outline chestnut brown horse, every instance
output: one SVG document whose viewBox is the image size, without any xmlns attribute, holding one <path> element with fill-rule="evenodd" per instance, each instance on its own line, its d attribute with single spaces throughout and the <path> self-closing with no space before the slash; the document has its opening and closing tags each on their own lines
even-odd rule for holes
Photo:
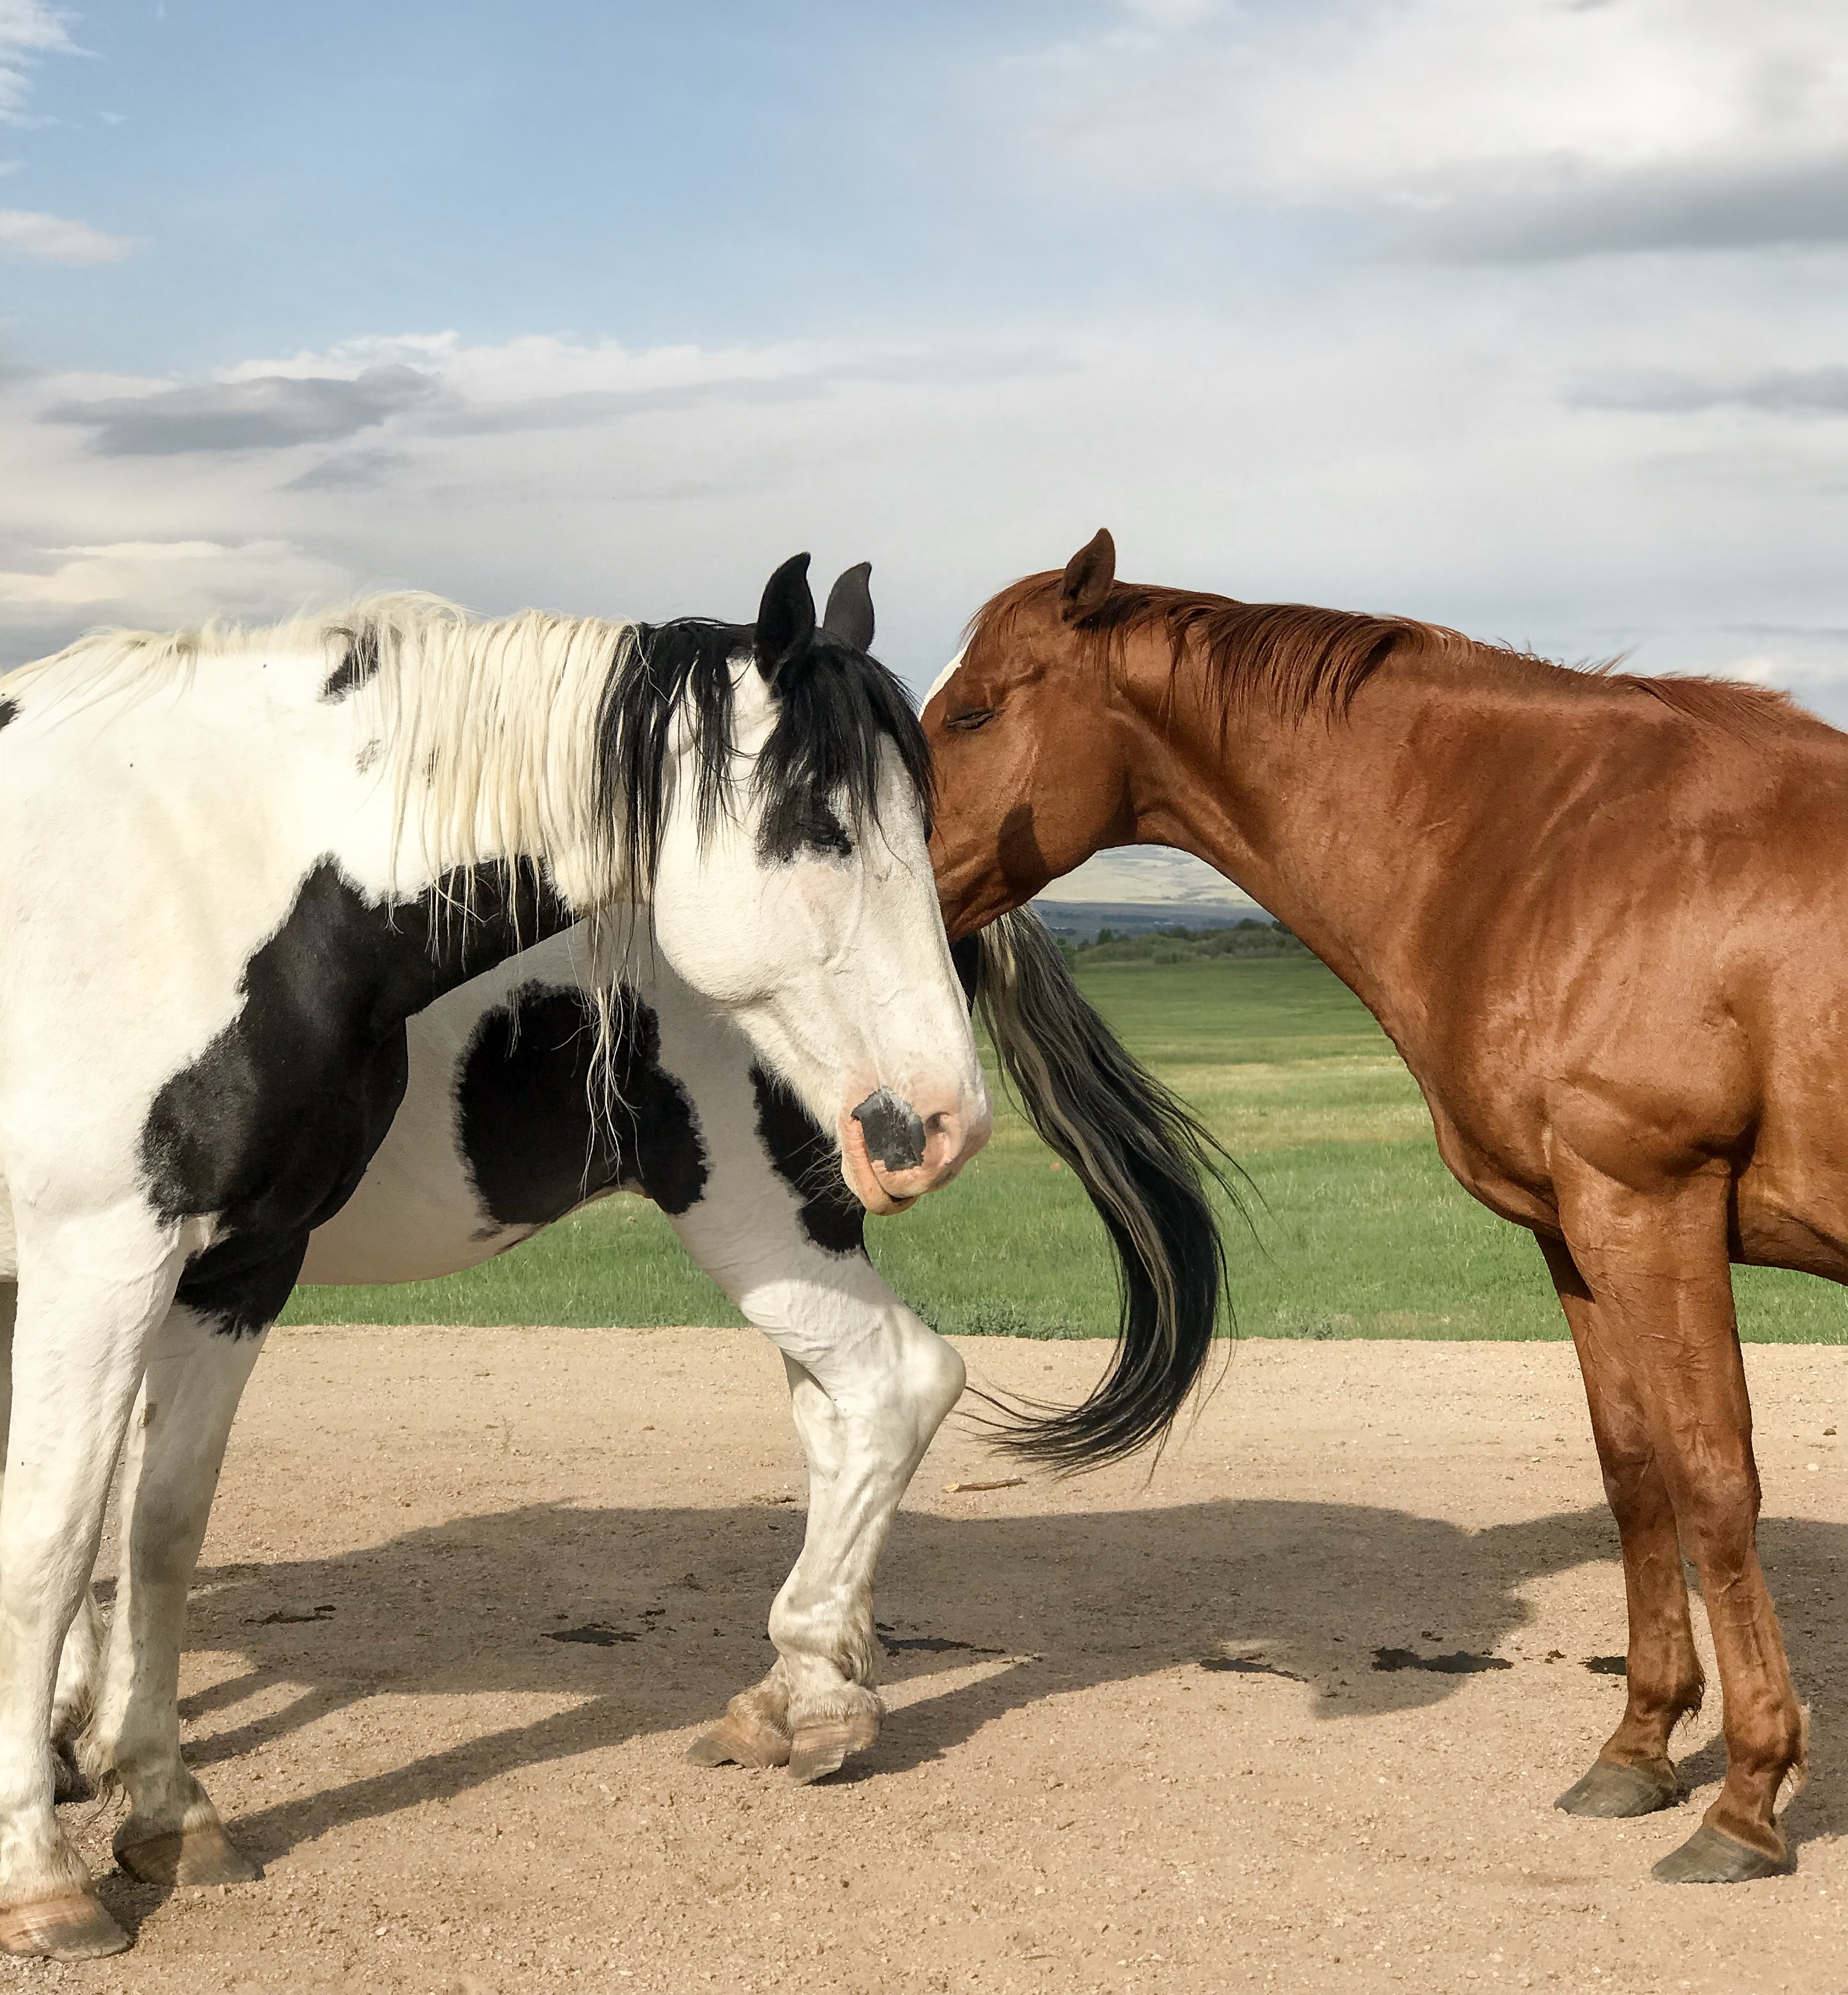
<svg viewBox="0 0 1848 1995">
<path fill-rule="evenodd" d="M 1630 1626 L 1624 1719 L 1560 1806 L 1580 1815 L 1641 1815 L 1680 1798 L 1669 1736 L 1702 1696 L 1681 1557 L 1698 1568 L 1721 1675 L 1728 1765 L 1724 1787 L 1694 1835 L 1655 1866 L 1667 1881 L 1743 1880 L 1788 1866 L 1774 1805 L 1787 1777 L 1802 1782 L 1806 1732 L 1755 1543 L 1760 1495 L 1729 1264 L 1774 1265 L 1848 1281 L 1848 1117 L 1835 1091 L 1848 1071 L 1848 737 L 1770 692 L 1737 685 L 1570 670 L 1420 623 L 1117 582 L 1112 541 L 1101 532 L 1063 570 L 1026 578 L 991 599 L 925 709 L 944 798 L 933 853 L 952 936 L 986 924 L 1104 846 L 1152 842 L 1198 854 L 1283 919 L 1367 1004 L 1423 1090 L 1444 1162 L 1471 1193 L 1537 1237 L 1579 1354 L 1607 1494 L 1620 1532 Z"/>
</svg>

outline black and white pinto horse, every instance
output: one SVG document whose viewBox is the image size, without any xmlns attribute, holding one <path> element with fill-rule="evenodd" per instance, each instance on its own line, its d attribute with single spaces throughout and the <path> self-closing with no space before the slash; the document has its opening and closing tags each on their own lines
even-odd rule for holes
<svg viewBox="0 0 1848 1995">
<path fill-rule="evenodd" d="M 111 1477 L 138 1394 L 129 1513 L 96 1744 L 130 1802 L 115 1849 L 126 1869 L 153 1880 L 228 1881 L 254 1875 L 180 1756 L 176 1689 L 184 1603 L 241 1379 L 301 1269 L 312 1233 L 341 1212 L 404 1101 L 411 1016 L 547 937 L 572 932 L 575 982 L 590 1022 L 579 1128 L 620 1146 L 629 1095 L 646 1095 L 646 1029 L 621 971 L 643 927 L 661 963 L 739 1035 L 769 1087 L 828 1137 L 844 1186 L 870 1210 L 891 1211 L 947 1179 L 987 1137 L 990 1110 L 926 853 L 928 757 L 903 689 L 864 652 L 817 625 L 802 557 L 772 576 L 754 628 L 688 620 L 651 627 L 529 616 L 483 623 L 427 599 L 397 599 L 263 631 L 93 638 L 8 678 L 0 697 L 0 1285 L 12 1324 L 9 1436 L 0 1516 L 0 1946 L 71 1959 L 125 1945 L 53 1812 L 53 1705 L 61 1652 L 94 1564 Z"/>
<path fill-rule="evenodd" d="M 932 1437 L 964 1389 L 963 1360 L 884 1282 L 864 1252 L 862 1206 L 844 1192 L 826 1135 L 736 1025 L 644 950 L 629 964 L 617 996 L 617 1112 L 599 1125 L 587 1106 L 599 1018 L 580 936 L 553 938 L 444 997 L 409 1025 L 409 1081 L 399 1113 L 352 1199 L 311 1237 L 303 1279 L 338 1285 L 424 1279 L 479 1264 L 589 1201 L 623 1189 L 658 1204 L 689 1253 L 781 1351 L 811 1482 L 805 1542 L 770 1615 L 777 1662 L 690 1749 L 699 1764 L 785 1765 L 799 1781 L 823 1777 L 876 1741 L 881 1725 L 872 1596 L 874 1571 L 899 1500 Z M 1124 1281 L 1124 1360 L 1086 1408 L 1095 1453 L 1118 1454 L 1166 1428 L 1210 1344 L 1221 1286 L 1219 1238 L 1201 1182 L 1207 1160 L 1192 1121 L 1127 1056 L 1076 991 L 1055 946 L 1032 915 L 1011 915 L 977 939 L 982 1004 L 1005 1069 L 1038 1124 L 1086 1184 L 1115 1240 Z M 98 1689 L 99 1623 L 88 1602 L 67 1644 L 53 1727 L 93 1784 L 108 1782 L 134 1688 L 135 1655 L 119 1607 Z M 225 1429 L 259 1353 L 256 1337 L 199 1341 L 147 1392 L 200 1431 Z M 160 1424 L 131 1420 L 122 1503 L 124 1541 L 145 1529 L 143 1434 Z M 1032 1454 L 1072 1416 L 1029 1416 L 1010 1432 Z M 183 1861 L 174 1882 L 225 1882 L 219 1866 Z M 209 1501 L 211 1464 L 197 1463 L 203 1487 L 180 1508 Z"/>
</svg>

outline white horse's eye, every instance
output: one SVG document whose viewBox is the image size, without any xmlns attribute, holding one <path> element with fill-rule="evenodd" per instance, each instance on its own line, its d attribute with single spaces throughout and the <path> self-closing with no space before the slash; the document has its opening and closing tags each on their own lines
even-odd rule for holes
<svg viewBox="0 0 1848 1995">
<path fill-rule="evenodd" d="M 846 860 L 853 857 L 855 848 L 851 837 L 831 804 L 823 797 L 811 795 L 795 810 L 780 812 L 765 823 L 760 843 L 763 855 L 768 860 L 786 864 L 805 855 Z"/>
</svg>

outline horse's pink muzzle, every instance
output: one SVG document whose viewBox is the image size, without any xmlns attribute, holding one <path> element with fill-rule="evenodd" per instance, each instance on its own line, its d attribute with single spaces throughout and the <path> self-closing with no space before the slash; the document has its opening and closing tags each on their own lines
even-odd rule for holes
<svg viewBox="0 0 1848 1995">
<path fill-rule="evenodd" d="M 993 1127 L 991 1112 L 984 1095 L 959 1090 L 934 1105 L 928 1097 L 915 1104 L 883 1086 L 869 1094 L 842 1117 L 840 1128 L 843 1177 L 868 1211 L 881 1216 L 902 1211 L 925 1193 L 949 1182 L 987 1141 Z"/>
</svg>

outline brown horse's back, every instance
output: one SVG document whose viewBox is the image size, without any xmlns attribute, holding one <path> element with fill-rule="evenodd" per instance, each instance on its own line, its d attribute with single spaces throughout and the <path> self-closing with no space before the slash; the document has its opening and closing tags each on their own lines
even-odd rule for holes
<svg viewBox="0 0 1848 1995">
<path fill-rule="evenodd" d="M 1448 743 L 1427 742 L 1427 795 L 1412 800 L 1434 829 L 1419 845 L 1428 879 L 1400 882 L 1408 913 L 1391 954 L 1365 991 L 1426 1092 L 1447 1163 L 1479 1198 L 1522 1223 L 1551 1224 L 1557 1145 L 1622 1176 L 1726 1168 L 1740 1182 L 1740 1257 L 1848 1278 L 1848 737 L 1785 705 L 1743 695 L 1738 710 L 1685 712 L 1628 686 L 1577 683 L 1513 703 L 1485 740 L 1478 716 Z"/>
</svg>

